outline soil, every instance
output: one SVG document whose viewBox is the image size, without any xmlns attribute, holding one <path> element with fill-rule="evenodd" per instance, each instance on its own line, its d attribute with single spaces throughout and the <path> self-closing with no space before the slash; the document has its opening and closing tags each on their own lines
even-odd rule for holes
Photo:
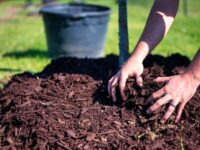
<svg viewBox="0 0 200 150">
<path fill-rule="evenodd" d="M 159 56 L 149 56 L 144 63 L 145 69 L 143 74 L 144 82 L 144 88 L 136 87 L 134 79 L 129 79 L 126 88 L 126 92 L 128 99 L 124 104 L 120 100 L 116 103 L 113 103 L 107 92 L 107 81 L 118 69 L 118 57 L 111 55 L 101 59 L 89 59 L 61 58 L 53 61 L 40 73 L 33 75 L 29 73 L 25 73 L 14 76 L 7 86 L 0 92 L 0 146 L 4 149 L 83 149 L 87 150 L 94 149 L 143 149 L 147 150 L 174 149 L 200 149 L 200 105 L 199 101 L 200 95 L 200 89 L 198 89 L 191 101 L 187 104 L 180 122 L 177 126 L 174 122 L 175 113 L 165 124 L 160 124 L 160 118 L 162 117 L 165 107 L 158 112 L 151 115 L 145 113 L 147 106 L 144 106 L 144 101 L 150 94 L 163 86 L 163 84 L 157 84 L 153 81 L 157 76 L 174 75 L 183 72 L 185 67 L 191 62 L 187 58 L 176 54 L 166 58 Z"/>
</svg>

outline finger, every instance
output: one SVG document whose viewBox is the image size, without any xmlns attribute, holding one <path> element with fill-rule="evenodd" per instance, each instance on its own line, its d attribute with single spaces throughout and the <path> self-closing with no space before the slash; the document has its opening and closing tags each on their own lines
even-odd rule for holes
<svg viewBox="0 0 200 150">
<path fill-rule="evenodd" d="M 123 100 L 126 100 L 126 96 L 124 91 L 125 89 L 126 81 L 128 77 L 127 76 L 123 76 L 123 78 L 122 76 L 119 82 L 119 87 L 121 96 Z"/>
<path fill-rule="evenodd" d="M 117 101 L 116 92 L 116 87 L 112 87 L 112 90 L 111 88 L 113 102 L 116 102 Z"/>
<path fill-rule="evenodd" d="M 114 77 L 112 81 L 111 85 L 110 89 L 111 88 L 110 90 L 113 101 L 116 102 L 117 101 L 116 94 L 116 87 L 118 83 L 118 78 L 116 77 Z"/>
<path fill-rule="evenodd" d="M 173 107 L 177 105 L 176 103 L 173 104 L 174 106 L 170 105 L 167 110 L 162 119 L 161 118 L 161 123 L 165 123 L 172 114 L 174 112 L 175 108 L 176 107 Z M 176 101 L 175 100 L 175 102 L 176 102 Z"/>
<path fill-rule="evenodd" d="M 179 106 L 177 114 L 175 121 L 175 123 L 178 123 L 179 122 L 184 108 L 186 104 L 187 103 L 181 103 Z"/>
<path fill-rule="evenodd" d="M 170 101 L 171 97 L 170 95 L 165 95 L 165 96 L 156 101 L 152 106 L 147 109 L 147 114 L 149 114 L 155 111 L 163 105 L 168 103 Z"/>
<path fill-rule="evenodd" d="M 148 105 L 149 104 L 156 99 L 157 99 L 164 95 L 165 93 L 165 92 L 164 88 L 161 89 L 155 92 L 150 96 L 149 96 L 145 102 L 145 105 Z"/>
<path fill-rule="evenodd" d="M 109 80 L 107 90 L 110 97 L 111 95 L 111 87 L 114 77 L 113 77 Z"/>
<path fill-rule="evenodd" d="M 161 82 L 165 82 L 169 80 L 171 78 L 169 77 L 157 77 L 155 80 L 155 82 L 160 83 Z"/>
<path fill-rule="evenodd" d="M 137 75 L 136 76 L 136 82 L 139 87 L 142 87 L 143 85 L 143 80 L 141 76 Z"/>
</svg>

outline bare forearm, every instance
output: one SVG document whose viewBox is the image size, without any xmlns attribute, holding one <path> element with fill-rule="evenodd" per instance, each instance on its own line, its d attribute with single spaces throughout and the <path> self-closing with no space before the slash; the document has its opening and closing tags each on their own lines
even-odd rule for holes
<svg viewBox="0 0 200 150">
<path fill-rule="evenodd" d="M 193 60 L 186 70 L 185 74 L 189 75 L 190 77 L 190 78 L 194 79 L 197 84 L 199 85 L 200 83 L 200 49 L 199 49 Z"/>
<path fill-rule="evenodd" d="M 177 12 L 178 8 L 179 0 L 155 0 L 154 4 L 152 8 L 143 32 L 138 42 L 132 55 L 129 59 L 136 59 L 140 61 L 143 61 L 148 54 L 149 53 L 157 46 L 166 34 L 171 26 L 173 22 Z"/>
</svg>

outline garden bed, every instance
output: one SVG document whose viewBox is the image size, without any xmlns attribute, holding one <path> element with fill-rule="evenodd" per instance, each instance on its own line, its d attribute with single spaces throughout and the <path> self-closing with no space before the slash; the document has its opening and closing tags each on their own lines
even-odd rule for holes
<svg viewBox="0 0 200 150">
<path fill-rule="evenodd" d="M 144 63 L 145 69 L 143 75 L 144 81 L 144 85 L 142 89 L 138 87 L 134 84 L 134 79 L 129 79 L 127 83 L 126 92 L 128 99 L 125 103 L 118 102 L 114 104 L 108 95 L 107 90 L 107 80 L 118 70 L 118 56 L 110 56 L 100 59 L 86 59 L 62 58 L 53 61 L 40 73 L 33 75 L 29 73 L 25 73 L 11 77 L 13 78 L 4 89 L 0 91 L 0 132 L 1 136 L 0 141 L 0 147 L 7 149 L 13 148 L 24 149 L 121 149 L 179 149 L 183 148 L 188 149 L 200 149 L 200 104 L 199 100 L 200 96 L 200 89 L 198 89 L 191 101 L 187 104 L 180 122 L 177 126 L 174 122 L 175 113 L 164 125 L 160 124 L 160 119 L 163 114 L 164 107 L 158 112 L 152 115 L 148 115 L 144 112 L 148 106 L 144 106 L 144 101 L 150 94 L 163 86 L 162 84 L 157 84 L 153 81 L 156 77 L 181 73 L 190 61 L 185 57 L 176 54 L 166 58 L 159 56 L 149 56 Z"/>
</svg>

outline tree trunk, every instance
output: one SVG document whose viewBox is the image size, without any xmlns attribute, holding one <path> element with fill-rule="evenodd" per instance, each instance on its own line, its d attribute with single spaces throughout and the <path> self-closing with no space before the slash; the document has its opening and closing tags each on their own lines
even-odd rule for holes
<svg viewBox="0 0 200 150">
<path fill-rule="evenodd" d="M 128 57 L 129 44 L 128 39 L 128 26 L 127 22 L 128 24 L 127 13 L 127 0 L 118 0 L 119 16 L 119 47 L 120 51 L 119 62 L 119 66 L 120 66 L 125 62 Z"/>
<path fill-rule="evenodd" d="M 187 0 L 183 0 L 183 13 L 186 17 L 188 14 L 188 1 Z"/>
</svg>

